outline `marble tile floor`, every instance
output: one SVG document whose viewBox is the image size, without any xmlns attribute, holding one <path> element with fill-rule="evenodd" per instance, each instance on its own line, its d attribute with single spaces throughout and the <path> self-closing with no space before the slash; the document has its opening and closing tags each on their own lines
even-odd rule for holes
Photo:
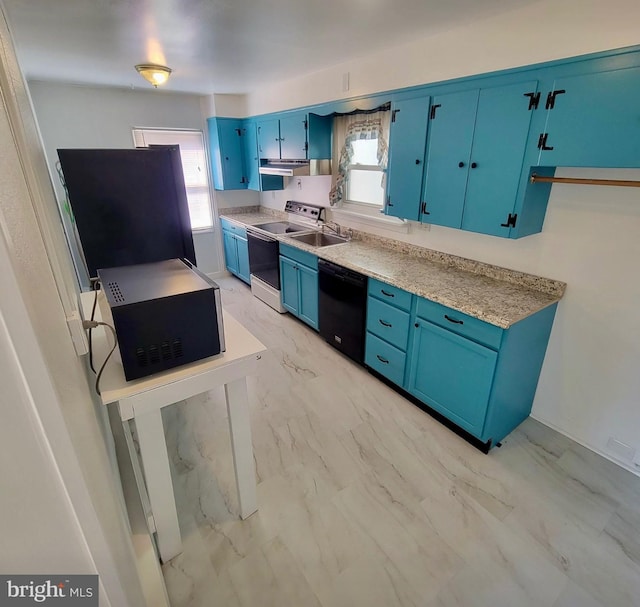
<svg viewBox="0 0 640 607">
<path fill-rule="evenodd" d="M 359 607 L 393 606 L 456 607 L 628 607 L 640 605 L 640 479 L 530 418 L 487 456 L 481 453 L 327 345 L 318 335 L 290 315 L 279 315 L 251 296 L 249 288 L 235 278 L 220 279 L 225 308 L 270 348 L 261 376 L 249 378 L 259 511 L 245 521 L 239 520 L 223 390 L 216 391 L 164 409 L 164 421 L 185 551 L 162 567 L 173 607 Z"/>
</svg>

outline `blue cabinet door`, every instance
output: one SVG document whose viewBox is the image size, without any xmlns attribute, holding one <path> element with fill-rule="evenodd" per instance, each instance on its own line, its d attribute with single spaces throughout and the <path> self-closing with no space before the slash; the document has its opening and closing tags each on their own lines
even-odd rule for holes
<svg viewBox="0 0 640 607">
<path fill-rule="evenodd" d="M 238 258 L 237 247 L 234 234 L 226 230 L 223 230 L 223 243 L 225 259 L 225 264 L 228 271 L 237 275 L 238 271 Z"/>
<path fill-rule="evenodd" d="M 247 187 L 251 190 L 260 191 L 259 158 L 258 153 L 256 124 L 252 121 L 244 121 L 243 126 L 243 149 Z"/>
<path fill-rule="evenodd" d="M 234 190 L 247 188 L 244 170 L 244 159 L 242 135 L 243 131 L 241 119 L 220 118 L 209 119 L 209 130 L 212 149 L 212 169 L 215 188 L 219 190 Z"/>
<path fill-rule="evenodd" d="M 640 68 L 636 67 L 555 80 L 553 89 L 556 93 L 553 109 L 549 109 L 546 130 L 546 146 L 553 149 L 541 150 L 539 164 L 545 166 L 600 167 L 632 168 L 640 166 L 640 111 L 638 106 L 640 98 Z"/>
<path fill-rule="evenodd" d="M 515 205 L 531 120 L 533 113 L 529 108 L 529 98 L 525 93 L 536 93 L 537 81 L 531 81 L 518 84 L 485 89 L 480 91 L 461 229 L 487 234 L 508 237 L 510 228 L 507 220 Z"/>
<path fill-rule="evenodd" d="M 257 122 L 257 132 L 259 157 L 266 159 L 280 159 L 280 140 L 279 119 L 270 119 Z"/>
<path fill-rule="evenodd" d="M 318 331 L 318 271 L 306 268 L 307 267 L 298 264 L 299 290 L 299 318 Z"/>
<path fill-rule="evenodd" d="M 424 199 L 426 212 L 422 217 L 422 222 L 457 228 L 461 227 L 478 100 L 479 89 L 433 97 L 430 116 Z"/>
<path fill-rule="evenodd" d="M 297 265 L 287 258 L 280 256 L 281 292 L 281 297 L 282 305 L 290 312 L 297 316 L 298 314 L 299 297 L 298 274 Z"/>
<path fill-rule="evenodd" d="M 211 169 L 215 190 L 246 189 L 246 181 L 244 177 L 244 157 L 242 143 L 242 123 L 239 119 L 219 118 L 208 118 L 208 125 Z"/>
<path fill-rule="evenodd" d="M 390 127 L 387 196 L 385 207 L 385 214 L 412 220 L 419 220 L 428 118 L 430 97 L 424 97 L 410 100 L 394 101 L 392 105 L 392 121 Z"/>
<path fill-rule="evenodd" d="M 248 252 L 248 240 L 239 236 L 234 236 L 236 242 L 238 265 L 237 273 L 238 277 L 248 284 L 250 284 L 249 257 Z"/>
<path fill-rule="evenodd" d="M 477 437 L 481 437 L 492 386 L 497 357 L 497 352 L 421 319 L 417 319 L 411 356 L 408 391 L 459 426 Z"/>
<path fill-rule="evenodd" d="M 307 116 L 308 125 L 307 132 L 307 141 L 308 145 L 307 158 L 312 159 L 330 159 L 332 156 L 332 143 L 333 115 L 320 116 L 310 113 Z"/>
<path fill-rule="evenodd" d="M 280 119 L 280 158 L 285 159 L 306 159 L 307 155 L 307 128 L 306 114 L 302 113 L 297 113 L 295 115 Z"/>
</svg>

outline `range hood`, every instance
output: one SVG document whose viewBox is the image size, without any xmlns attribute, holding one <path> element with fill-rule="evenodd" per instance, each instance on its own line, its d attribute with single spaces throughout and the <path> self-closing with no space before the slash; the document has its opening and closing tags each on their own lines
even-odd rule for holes
<svg viewBox="0 0 640 607">
<path fill-rule="evenodd" d="M 331 159 L 316 159 L 312 160 L 264 160 L 259 168 L 259 173 L 265 175 L 272 175 L 286 177 L 325 175 L 331 175 Z"/>
</svg>

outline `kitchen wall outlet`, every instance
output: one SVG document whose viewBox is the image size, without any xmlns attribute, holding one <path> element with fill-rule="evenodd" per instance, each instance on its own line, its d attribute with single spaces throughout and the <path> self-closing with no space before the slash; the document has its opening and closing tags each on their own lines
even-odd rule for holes
<svg viewBox="0 0 640 607">
<path fill-rule="evenodd" d="M 350 74 L 351 73 L 347 72 L 342 74 L 342 91 L 345 92 L 349 91 L 350 87 Z"/>
<path fill-rule="evenodd" d="M 620 459 L 626 461 L 633 461 L 635 465 L 640 466 L 640 454 L 636 454 L 636 449 L 612 437 L 610 437 L 607 442 L 606 446 L 609 451 Z"/>
<path fill-rule="evenodd" d="M 302 190 L 302 180 L 301 178 L 297 178 L 296 182 L 297 188 L 298 190 Z"/>
</svg>

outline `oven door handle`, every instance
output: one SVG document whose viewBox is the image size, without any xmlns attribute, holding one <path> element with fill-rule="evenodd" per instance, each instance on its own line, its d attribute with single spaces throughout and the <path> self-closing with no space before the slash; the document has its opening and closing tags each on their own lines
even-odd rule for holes
<svg viewBox="0 0 640 607">
<path fill-rule="evenodd" d="M 258 239 L 267 242 L 276 242 L 276 239 L 265 236 L 257 232 L 251 231 L 252 230 L 247 230 L 247 235 Z"/>
</svg>

